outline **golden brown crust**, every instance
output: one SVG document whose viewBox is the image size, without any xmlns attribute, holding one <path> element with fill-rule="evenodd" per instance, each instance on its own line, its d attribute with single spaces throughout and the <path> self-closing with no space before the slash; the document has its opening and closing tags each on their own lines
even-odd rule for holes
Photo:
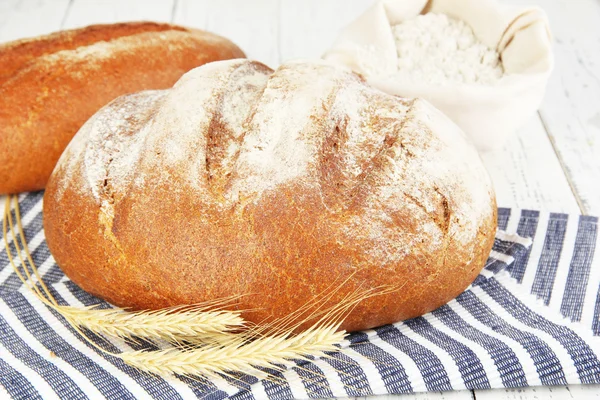
<svg viewBox="0 0 600 400">
<path fill-rule="evenodd" d="M 169 24 L 150 22 L 127 22 L 129 23 L 106 24 L 93 25 L 77 29 L 60 31 L 43 36 L 22 39 L 11 42 L 0 44 L 0 86 L 28 62 L 36 58 L 63 50 L 73 50 L 79 47 L 93 44 L 100 41 L 109 41 L 124 36 L 129 36 L 140 33 L 170 30 L 190 31 L 185 28 Z"/>
<path fill-rule="evenodd" d="M 286 315 L 348 279 L 326 305 L 332 305 L 354 290 L 394 285 L 399 291 L 369 299 L 354 309 L 341 326 L 347 330 L 365 329 L 421 315 L 444 304 L 465 289 L 479 273 L 490 252 L 496 227 L 496 201 L 491 184 L 478 156 L 449 120 L 423 101 L 405 101 L 367 87 L 352 74 L 319 64 L 285 64 L 273 73 L 258 63 L 236 61 L 211 64 L 185 75 L 172 90 L 121 97 L 104 108 L 85 125 L 63 155 L 48 184 L 44 200 L 44 227 L 50 251 L 65 273 L 82 288 L 117 305 L 143 309 L 199 302 L 243 294 L 236 307 L 255 310 L 244 315 L 254 323 Z M 297 138 L 290 147 L 283 145 L 291 136 Z M 107 121 L 113 121 L 118 129 L 108 129 Z"/>
<path fill-rule="evenodd" d="M 211 61 L 244 57 L 243 51 L 226 39 L 206 32 L 169 25 L 143 22 L 109 25 L 99 25 L 6 44 L 0 46 L 0 136 L 0 194 L 42 189 L 65 146 L 83 123 L 101 107 L 120 95 L 147 89 L 163 89 L 172 86 L 182 74 L 191 69 Z"/>
</svg>

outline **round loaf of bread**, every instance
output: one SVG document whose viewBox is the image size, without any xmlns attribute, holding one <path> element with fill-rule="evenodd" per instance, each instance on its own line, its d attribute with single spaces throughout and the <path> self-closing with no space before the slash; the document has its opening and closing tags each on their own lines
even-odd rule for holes
<svg viewBox="0 0 600 400">
<path fill-rule="evenodd" d="M 441 306 L 464 290 L 481 270 L 489 254 L 496 229 L 496 203 L 491 182 L 474 147 L 448 118 L 425 101 L 401 99 L 369 87 L 358 75 L 322 62 L 297 62 L 284 64 L 274 71 L 256 61 L 236 60 L 209 63 L 186 74 L 169 90 L 143 92 L 119 98 L 100 110 L 86 123 L 66 149 L 50 179 L 44 199 L 44 226 L 49 248 L 64 272 L 83 289 L 116 305 L 146 310 L 242 295 L 232 307 L 245 310 L 244 317 L 255 322 L 284 317 L 344 281 L 323 307 L 340 302 L 348 293 L 385 286 L 399 288 L 395 292 L 373 297 L 360 303 L 345 319 L 341 329 L 361 330 L 417 316 Z"/>
<path fill-rule="evenodd" d="M 0 194 L 43 189 L 59 157 L 69 142 L 85 122 L 104 105 L 122 95 L 149 89 L 168 89 L 186 72 L 207 62 L 244 57 L 244 53 L 231 41 L 211 33 L 173 25 L 148 22 L 132 22 L 106 25 L 96 25 L 8 43 L 0 45 Z"/>
</svg>

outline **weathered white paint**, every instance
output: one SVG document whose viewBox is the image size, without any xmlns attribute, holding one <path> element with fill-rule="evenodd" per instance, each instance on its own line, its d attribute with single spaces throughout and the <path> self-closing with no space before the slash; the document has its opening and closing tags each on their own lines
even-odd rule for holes
<svg viewBox="0 0 600 400">
<path fill-rule="evenodd" d="M 600 186 L 597 181 L 600 176 L 600 12 L 600 3 L 596 0 L 506 0 L 507 2 L 523 4 L 536 4 L 543 8 L 548 15 L 555 41 L 554 49 L 556 62 L 555 70 L 550 79 L 545 100 L 541 107 L 540 114 L 550 139 L 581 207 L 583 212 L 594 215 L 600 214 Z"/>
<path fill-rule="evenodd" d="M 217 1 L 205 0 L 178 0 L 175 9 L 174 22 L 183 25 L 205 29 L 229 38 L 242 48 L 248 57 L 258 60 L 272 67 L 277 66 L 280 61 L 279 41 L 280 23 L 280 2 L 276 0 L 242 1 L 234 0 L 221 0 Z"/>
<path fill-rule="evenodd" d="M 4 0 L 0 2 L 0 42 L 10 41 L 21 38 L 41 35 L 49 33 L 60 29 L 64 17 L 69 5 L 69 0 L 57 0 L 53 1 L 43 0 Z"/>
<path fill-rule="evenodd" d="M 65 16 L 64 23 L 64 28 L 74 28 L 93 24 L 110 23 L 128 21 L 150 20 L 160 22 L 170 22 L 175 0 L 73 0 Z"/>
</svg>

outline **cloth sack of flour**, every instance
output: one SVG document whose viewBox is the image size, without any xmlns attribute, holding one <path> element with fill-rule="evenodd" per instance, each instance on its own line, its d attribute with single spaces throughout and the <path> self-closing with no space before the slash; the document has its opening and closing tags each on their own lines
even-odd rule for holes
<svg viewBox="0 0 600 400">
<path fill-rule="evenodd" d="M 488 150 L 500 147 L 508 136 L 533 115 L 540 106 L 553 65 L 550 31 L 546 14 L 538 7 L 524 7 L 502 4 L 495 0 L 384 0 L 378 2 L 355 21 L 341 31 L 340 35 L 330 50 L 322 58 L 334 63 L 344 65 L 363 75 L 370 84 L 388 93 L 410 98 L 420 97 L 429 101 L 445 113 L 469 135 L 479 150 Z M 499 81 L 489 85 L 457 83 L 438 85 L 422 82 L 394 81 L 393 74 L 398 71 L 398 57 L 392 26 L 427 12 L 441 13 L 462 21 L 471 27 L 478 40 L 499 53 L 504 69 L 504 74 Z"/>
</svg>

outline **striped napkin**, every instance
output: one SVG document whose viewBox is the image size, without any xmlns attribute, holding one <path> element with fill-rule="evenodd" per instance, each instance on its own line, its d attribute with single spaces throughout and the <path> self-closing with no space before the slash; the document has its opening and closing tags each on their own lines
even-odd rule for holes
<svg viewBox="0 0 600 400">
<path fill-rule="evenodd" d="M 183 377 L 161 378 L 139 372 L 117 359 L 105 355 L 80 338 L 62 317 L 46 307 L 24 288 L 9 264 L 3 239 L 0 245 L 0 398 L 130 399 L 139 398 L 171 399 L 190 398 L 278 399 L 362 396 L 376 394 L 553 385 L 600 383 L 600 257 L 593 258 L 597 241 L 598 219 L 594 217 L 511 209 L 499 209 L 499 228 L 494 247 L 484 270 L 464 293 L 448 304 L 422 317 L 350 335 L 339 353 L 310 361 L 298 361 L 283 372 L 269 371 L 277 379 L 242 375 L 202 381 Z M 19 197 L 26 237 L 35 262 L 57 301 L 75 306 L 96 304 L 102 302 L 83 291 L 67 279 L 53 260 L 45 243 L 42 225 L 42 193 L 28 193 Z M 103 346 L 112 351 L 139 349 L 141 345 L 113 339 Z"/>
</svg>

